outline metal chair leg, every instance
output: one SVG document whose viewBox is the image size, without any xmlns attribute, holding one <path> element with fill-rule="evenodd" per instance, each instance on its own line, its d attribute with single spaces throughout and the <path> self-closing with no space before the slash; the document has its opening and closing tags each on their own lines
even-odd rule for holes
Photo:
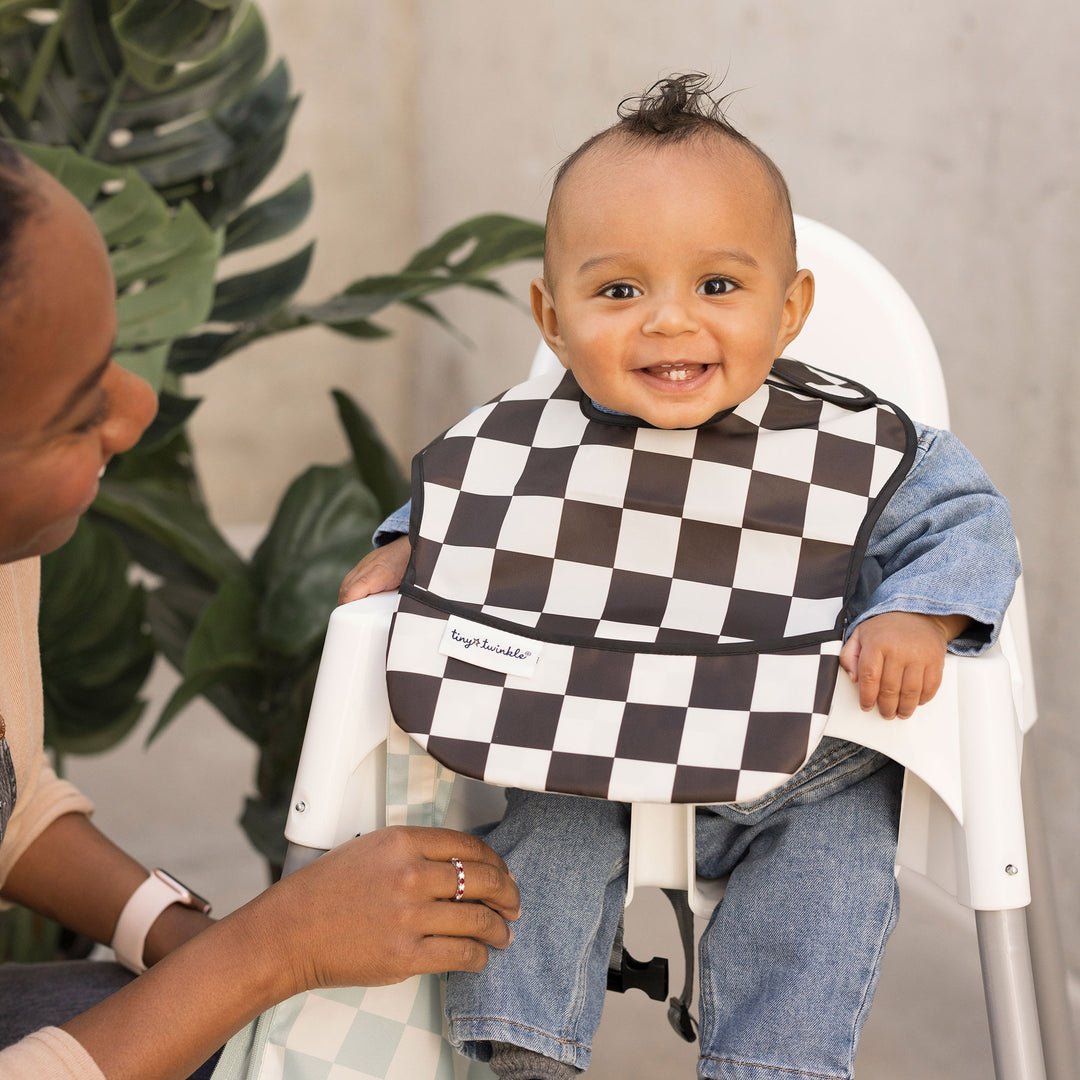
<svg viewBox="0 0 1080 1080">
<path fill-rule="evenodd" d="M 1080 1075 L 1073 1038 L 1073 1025 L 1067 990 L 1066 974 L 1041 803 L 1036 777 L 1034 748 L 1029 735 L 1022 771 L 1022 788 L 1032 903 L 1026 910 L 1035 990 L 1048 1080 L 1071 1080 Z"/>
<path fill-rule="evenodd" d="M 1024 908 L 998 911 L 975 911 L 976 922 L 996 1080 L 1047 1080 L 1032 975 Z"/>
</svg>

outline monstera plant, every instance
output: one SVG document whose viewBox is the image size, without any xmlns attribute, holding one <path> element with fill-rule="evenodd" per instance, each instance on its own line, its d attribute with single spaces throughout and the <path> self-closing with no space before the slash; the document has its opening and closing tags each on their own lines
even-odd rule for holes
<svg viewBox="0 0 1080 1080">
<path fill-rule="evenodd" d="M 212 520 L 199 481 L 196 450 L 185 424 L 200 402 L 184 393 L 184 376 L 207 369 L 259 338 L 315 324 L 363 342 L 388 333 L 373 318 L 397 303 L 445 323 L 432 295 L 457 285 L 502 295 L 492 270 L 542 253 L 541 226 L 502 215 L 482 215 L 451 228 L 397 272 L 359 279 L 319 304 L 297 303 L 313 252 L 310 243 L 278 262 L 233 277 L 219 274 L 220 256 L 287 237 L 305 217 L 313 199 L 311 177 L 301 175 L 267 198 L 253 196 L 281 154 L 297 104 L 284 62 L 269 64 L 266 28 L 256 4 L 241 0 L 0 0 L 0 131 L 69 187 L 90 208 L 109 246 L 118 295 L 117 359 L 150 380 L 159 393 L 159 415 L 138 446 L 111 464 L 91 512 L 68 545 L 44 560 L 41 630 L 48 742 L 56 754 L 98 752 L 128 734 L 145 708 L 139 694 L 155 654 L 162 653 L 181 673 L 180 685 L 152 726 L 155 735 L 196 696 L 203 696 L 260 749 L 255 791 L 241 817 L 248 836 L 273 866 L 281 863 L 284 818 L 327 619 L 341 576 L 362 552 L 375 523 L 404 497 L 405 481 L 369 417 L 343 391 L 332 392 L 352 456 L 340 465 L 308 467 L 289 485 L 256 552 L 245 559 Z"/>
</svg>

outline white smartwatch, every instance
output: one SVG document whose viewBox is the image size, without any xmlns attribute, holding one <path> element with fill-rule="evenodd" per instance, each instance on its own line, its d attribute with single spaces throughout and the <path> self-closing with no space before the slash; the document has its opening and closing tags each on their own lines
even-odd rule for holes
<svg viewBox="0 0 1080 1080">
<path fill-rule="evenodd" d="M 153 924 L 165 909 L 176 903 L 204 914 L 210 914 L 212 905 L 163 869 L 157 867 L 131 896 L 120 914 L 110 946 L 113 950 L 119 963 L 137 974 L 141 974 L 147 967 L 143 957 L 146 938 Z"/>
</svg>

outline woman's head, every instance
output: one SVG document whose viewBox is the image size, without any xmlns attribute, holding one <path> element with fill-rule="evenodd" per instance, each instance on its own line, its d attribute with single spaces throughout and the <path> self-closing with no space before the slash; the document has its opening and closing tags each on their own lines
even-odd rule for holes
<svg viewBox="0 0 1080 1080">
<path fill-rule="evenodd" d="M 110 457 L 133 446 L 153 416 L 157 405 L 150 386 L 111 360 L 116 329 L 115 292 L 106 248 L 88 212 L 56 180 L 5 146 L 0 152 L 0 563 L 53 551 L 72 535 L 78 520 L 96 496 L 98 480 Z"/>
<path fill-rule="evenodd" d="M 26 178 L 27 162 L 8 144 L 0 139 L 0 304 L 6 294 L 9 278 L 14 277 L 12 251 L 15 240 L 23 224 L 32 211 L 34 203 L 33 191 L 28 187 Z"/>
</svg>

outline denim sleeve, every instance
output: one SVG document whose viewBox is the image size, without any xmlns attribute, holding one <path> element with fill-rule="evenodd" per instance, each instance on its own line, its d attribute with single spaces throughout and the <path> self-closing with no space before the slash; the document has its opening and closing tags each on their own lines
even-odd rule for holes
<svg viewBox="0 0 1080 1080">
<path fill-rule="evenodd" d="M 869 617 L 895 610 L 937 615 L 962 614 L 972 618 L 972 626 L 950 644 L 949 651 L 962 655 L 979 655 L 996 639 L 1004 613 L 1011 599 L 1020 567 L 1009 507 L 970 452 L 951 432 L 916 425 L 919 442 L 912 469 L 880 516 L 872 532 L 855 601 L 857 614 L 848 631 Z"/>
<path fill-rule="evenodd" d="M 408 534 L 411 511 L 411 499 L 394 511 L 380 524 L 373 535 L 373 544 L 376 548 Z"/>
</svg>

